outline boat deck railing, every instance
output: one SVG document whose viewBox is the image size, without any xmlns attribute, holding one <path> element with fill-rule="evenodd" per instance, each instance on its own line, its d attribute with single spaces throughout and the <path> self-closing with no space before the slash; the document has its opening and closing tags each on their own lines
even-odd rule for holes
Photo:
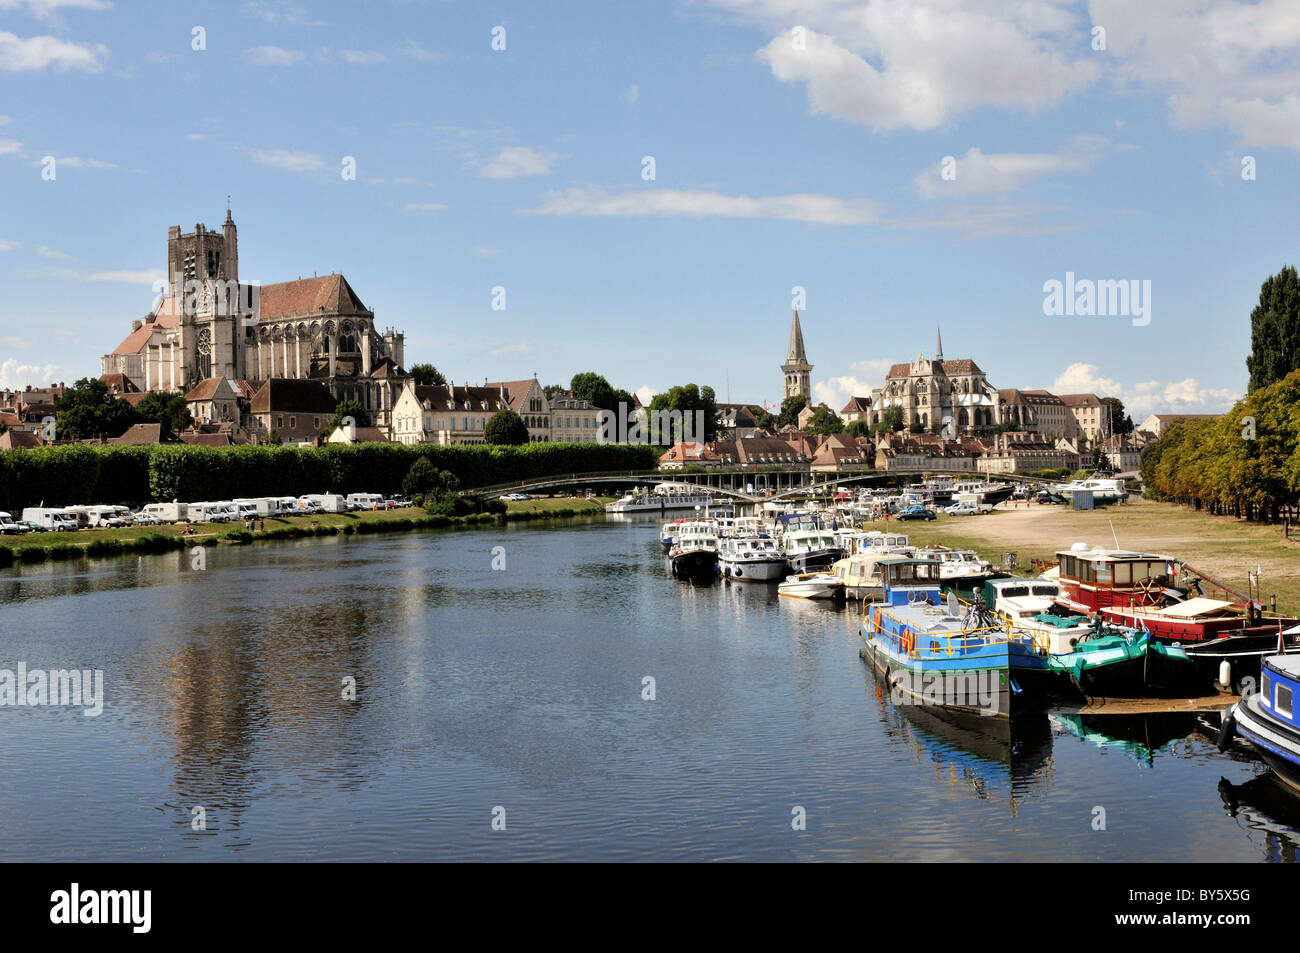
<svg viewBox="0 0 1300 953">
<path fill-rule="evenodd" d="M 1017 629 L 1009 619 L 995 625 L 949 630 L 942 633 L 920 633 L 933 639 L 929 646 L 921 647 L 916 645 L 917 632 L 912 623 L 888 612 L 877 603 L 863 601 L 863 622 L 867 621 L 867 605 L 875 605 L 880 615 L 890 618 L 899 628 L 891 631 L 871 620 L 873 629 L 887 645 L 892 646 L 896 652 L 914 659 L 926 659 L 951 658 L 966 654 L 973 649 L 990 648 L 1002 645 L 1023 644 L 1028 640 L 1035 654 L 1048 655 L 1049 645 L 1046 633 L 1040 634 Z M 962 604 L 969 606 L 968 602 L 961 600 Z"/>
</svg>

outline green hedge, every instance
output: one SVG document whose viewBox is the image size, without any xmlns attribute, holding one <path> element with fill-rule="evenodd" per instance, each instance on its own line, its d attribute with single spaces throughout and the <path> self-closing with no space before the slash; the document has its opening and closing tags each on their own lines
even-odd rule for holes
<svg viewBox="0 0 1300 953">
<path fill-rule="evenodd" d="M 126 447 L 76 445 L 0 451 L 0 508 L 18 517 L 24 507 L 101 503 L 136 505 L 174 500 L 191 501 L 331 492 L 362 492 L 397 493 L 413 461 L 425 456 L 439 469 L 453 472 L 467 488 L 567 473 L 654 469 L 659 448 L 611 444 L 534 443 L 522 446 L 453 446 L 382 444 L 330 445 L 318 448 L 271 446 L 197 447 L 185 445 Z"/>
</svg>

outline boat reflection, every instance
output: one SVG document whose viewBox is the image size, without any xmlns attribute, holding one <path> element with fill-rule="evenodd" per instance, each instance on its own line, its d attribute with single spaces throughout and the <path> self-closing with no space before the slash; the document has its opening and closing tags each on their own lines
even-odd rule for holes
<svg viewBox="0 0 1300 953">
<path fill-rule="evenodd" d="M 1197 713 L 1082 714 L 1070 714 L 1053 712 L 1048 717 L 1058 733 L 1071 734 L 1104 750 L 1118 750 L 1132 756 L 1139 765 L 1153 768 L 1156 753 L 1163 751 L 1176 754 L 1179 743 L 1204 732 Z"/>
<path fill-rule="evenodd" d="M 1220 779 L 1218 790 L 1227 814 L 1244 827 L 1251 842 L 1260 849 L 1264 860 L 1271 862 L 1295 863 L 1300 845 L 1300 801 L 1289 788 L 1270 771 L 1240 784 L 1234 784 L 1225 778 Z"/>
<path fill-rule="evenodd" d="M 909 749 L 912 761 L 933 764 L 936 779 L 955 795 L 961 793 L 983 800 L 1007 800 L 1011 817 L 1017 817 L 1022 799 L 1045 794 L 1055 770 L 1052 754 L 1053 735 L 1046 714 L 1032 713 L 1013 719 L 988 717 L 954 711 L 936 706 L 895 705 L 890 699 L 888 687 L 879 673 L 868 671 L 886 734 Z"/>
</svg>

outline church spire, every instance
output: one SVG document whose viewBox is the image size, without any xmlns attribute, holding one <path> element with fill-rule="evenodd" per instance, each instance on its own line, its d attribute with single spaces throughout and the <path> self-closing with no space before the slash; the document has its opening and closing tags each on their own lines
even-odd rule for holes
<svg viewBox="0 0 1300 953">
<path fill-rule="evenodd" d="M 794 364 L 803 364 L 807 363 L 799 316 L 796 308 L 794 311 L 789 341 L 787 363 Z"/>
<path fill-rule="evenodd" d="M 943 360 L 941 329 L 937 328 L 937 344 L 935 358 L 936 361 L 942 362 Z"/>
<path fill-rule="evenodd" d="M 788 345 L 787 360 L 781 367 L 784 377 L 784 397 L 799 395 L 811 399 L 810 373 L 813 367 L 807 360 L 797 308 L 793 315 Z"/>
</svg>

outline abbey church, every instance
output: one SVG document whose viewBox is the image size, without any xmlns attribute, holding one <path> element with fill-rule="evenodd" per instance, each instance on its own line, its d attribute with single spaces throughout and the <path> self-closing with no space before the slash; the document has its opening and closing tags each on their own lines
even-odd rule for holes
<svg viewBox="0 0 1300 953">
<path fill-rule="evenodd" d="M 270 379 L 314 380 L 323 385 L 337 401 L 352 399 L 366 407 L 378 427 L 389 427 L 392 408 L 410 376 L 403 368 L 404 335 L 391 329 L 378 333 L 373 316 L 341 273 L 265 285 L 240 280 L 237 230 L 229 210 L 220 231 L 197 224 L 191 233 L 182 234 L 179 225 L 168 229 L 168 285 L 148 315 L 132 322 L 131 331 L 113 352 L 101 358 L 101 374 L 120 375 L 139 391 L 161 390 L 190 392 L 205 381 L 223 379 L 245 383 L 251 392 Z"/>
</svg>

